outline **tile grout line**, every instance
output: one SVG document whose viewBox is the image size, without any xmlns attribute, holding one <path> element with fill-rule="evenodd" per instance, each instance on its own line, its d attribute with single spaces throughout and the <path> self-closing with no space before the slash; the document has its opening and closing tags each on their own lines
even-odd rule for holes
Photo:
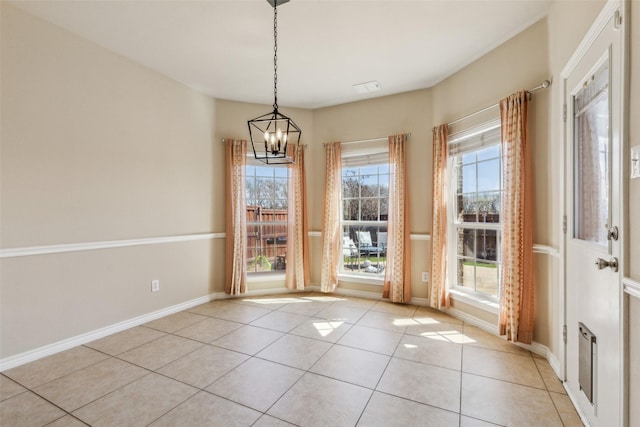
<svg viewBox="0 0 640 427">
<path fill-rule="evenodd" d="M 551 391 L 550 391 L 546 381 L 538 365 L 535 361 L 535 358 L 533 361 L 534 365 L 540 376 L 545 387 L 545 392 L 546 390 L 547 395 L 551 402 L 559 418 L 562 425 L 564 426 L 566 425 L 561 413 L 560 413 L 559 409 L 551 395 Z M 533 355 L 532 358 L 533 360 Z"/>
<path fill-rule="evenodd" d="M 465 347 L 464 343 L 461 344 L 460 361 L 460 381 L 459 388 L 460 386 L 459 397 L 459 418 L 458 416 L 459 423 L 459 427 L 462 427 L 462 405 L 463 383 L 463 377 L 464 353 Z M 462 334 L 464 337 L 466 324 L 463 320 L 461 330 L 462 330 Z"/>
<path fill-rule="evenodd" d="M 268 415 L 268 411 L 280 401 L 306 374 L 310 374 L 322 376 L 329 379 L 338 380 L 333 378 L 319 374 L 314 373 L 309 371 L 318 363 L 318 361 L 325 355 L 333 348 L 337 345 L 337 340 L 335 343 L 331 343 L 332 345 L 306 370 L 304 372 L 286 391 L 282 393 L 278 399 L 264 412 L 264 415 Z M 345 334 L 355 326 L 358 321 L 368 313 L 371 309 L 371 307 L 360 316 L 351 326 Z M 337 380 L 347 384 L 352 384 L 345 381 Z M 294 424 L 288 420 L 282 420 L 292 424 Z M 356 422 L 356 425 L 359 420 L 362 414 L 361 414 Z M 366 410 L 366 404 L 362 411 Z M 296 336 L 294 333 L 290 335 Z M 371 394 L 373 396 L 373 390 Z M 287 333 L 287 335 L 291 333 Z"/>
<path fill-rule="evenodd" d="M 411 402 L 453 413 L 456 412 L 392 394 L 377 390 L 393 359 L 406 360 L 430 366 L 438 366 L 396 356 L 399 347 L 405 338 L 417 336 L 407 333 L 408 327 L 404 328 L 391 354 L 380 353 L 366 349 L 339 344 L 340 340 L 356 325 L 366 328 L 379 331 L 389 331 L 386 329 L 374 326 L 357 325 L 368 313 L 377 313 L 391 317 L 407 317 L 416 318 L 418 309 L 416 305 L 411 314 L 402 314 L 389 311 L 379 311 L 374 308 L 383 301 L 376 301 L 366 309 L 356 306 L 347 306 L 345 307 L 364 312 L 352 323 L 342 322 L 351 326 L 334 342 L 296 334 L 291 331 L 311 320 L 331 321 L 331 319 L 316 317 L 317 314 L 331 307 L 338 306 L 339 301 L 335 301 L 311 315 L 280 310 L 287 305 L 282 305 L 277 308 L 268 308 L 266 312 L 247 323 L 199 313 L 194 313 L 188 310 L 182 311 L 206 317 L 194 323 L 171 332 L 163 331 L 143 324 L 138 325 L 153 331 L 162 332 L 163 335 L 132 348 L 114 355 L 109 354 L 85 344 L 82 346 L 107 356 L 106 358 L 63 375 L 57 378 L 37 386 L 40 387 L 111 359 L 118 360 L 144 369 L 147 373 L 75 409 L 76 411 L 96 401 L 114 393 L 131 384 L 154 373 L 193 388 L 195 392 L 160 415 L 151 422 L 155 422 L 180 406 L 201 392 L 209 394 L 249 409 L 260 414 L 253 424 L 257 423 L 264 415 L 271 416 L 267 413 L 307 374 L 311 374 L 370 390 L 370 394 L 357 419 L 356 424 L 361 420 L 376 392 Z M 290 368 L 302 371 L 302 375 L 288 387 L 264 412 L 206 390 L 210 386 L 232 372 L 238 369 L 250 360 L 263 360 Z M 374 354 L 384 355 L 389 358 L 375 385 L 371 388 L 322 374 L 311 371 L 325 355 L 337 346 L 354 349 Z M 209 384 L 203 387 L 199 387 L 158 372 L 161 369 L 168 365 L 184 358 L 195 352 L 204 348 L 210 346 L 247 356 L 247 358 L 239 364 L 218 377 Z M 329 343 L 328 348 L 306 369 L 302 369 L 259 357 L 260 352 L 287 336 L 308 339 Z M 119 357 L 124 354 L 159 340 L 170 335 L 174 337 L 190 340 L 201 345 L 193 350 L 155 369 L 150 369 Z M 253 354 L 248 354 L 213 344 L 218 340 L 246 326 L 282 333 L 282 335 Z M 239 327 L 220 336 L 208 343 L 191 338 L 177 335 L 178 332 L 207 320 L 208 319 L 215 319 L 239 324 Z M 250 324 L 275 312 L 303 316 L 307 318 L 298 325 L 285 332 Z M 469 373 L 468 374 L 510 384 L 518 385 L 536 390 L 544 390 L 554 406 L 555 411 L 562 424 L 565 425 L 557 405 L 551 396 L 551 391 L 542 373 L 531 352 L 527 352 L 530 357 L 543 384 L 543 389 L 528 385 L 477 374 Z M 48 423 L 53 423 L 68 415 L 81 422 L 85 422 L 66 410 L 37 393 L 31 388 L 25 386 L 4 373 L 2 375 L 24 388 L 24 391 L 4 400 L 9 400 L 26 392 L 30 392 L 63 411 L 63 416 Z M 458 425 L 462 426 L 462 398 L 464 355 L 465 347 L 472 345 L 461 343 L 459 408 L 458 415 Z M 509 351 L 483 347 L 477 347 L 482 349 L 505 353 L 520 355 Z M 462 321 L 462 330 L 464 335 L 469 325 Z M 229 301 L 225 303 L 237 305 L 246 305 L 235 301 Z M 282 421 L 293 424 L 292 422 L 282 419 Z M 255 307 L 250 304 L 246 304 L 247 307 Z"/>
</svg>

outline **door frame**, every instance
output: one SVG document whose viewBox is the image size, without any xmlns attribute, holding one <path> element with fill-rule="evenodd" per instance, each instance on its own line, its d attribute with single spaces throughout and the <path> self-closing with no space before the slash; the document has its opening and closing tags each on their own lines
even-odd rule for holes
<svg viewBox="0 0 640 427">
<path fill-rule="evenodd" d="M 561 87 L 558 103 L 561 113 L 559 117 L 562 147 L 559 151 L 560 157 L 560 170 L 562 183 L 560 227 L 561 231 L 560 242 L 559 289 L 558 299 L 559 319 L 561 320 L 558 346 L 559 350 L 559 375 L 562 382 L 566 381 L 567 363 L 566 311 L 567 297 L 566 273 L 568 232 L 567 227 L 567 206 L 570 182 L 567 178 L 567 164 L 569 153 L 569 144 L 574 143 L 568 140 L 568 126 L 572 126 L 573 120 L 567 117 L 567 79 L 578 65 L 610 20 L 620 18 L 619 27 L 621 34 L 621 64 L 622 70 L 619 129 L 620 133 L 620 146 L 617 157 L 612 156 L 612 167 L 620 168 L 619 196 L 621 205 L 620 240 L 619 274 L 620 300 L 620 362 L 622 377 L 620 394 L 623 398 L 620 417 L 624 426 L 628 426 L 628 364 L 626 332 L 627 307 L 624 303 L 623 280 L 628 274 L 628 263 L 629 243 L 626 238 L 629 220 L 628 199 L 628 185 L 629 163 L 628 159 L 629 145 L 628 139 L 629 91 L 629 70 L 630 26 L 628 22 L 630 18 L 630 0 L 608 0 L 598 16 L 560 74 Z M 582 413 L 572 392 L 565 386 L 569 397 L 578 411 L 583 422 L 588 425 L 588 419 Z"/>
</svg>

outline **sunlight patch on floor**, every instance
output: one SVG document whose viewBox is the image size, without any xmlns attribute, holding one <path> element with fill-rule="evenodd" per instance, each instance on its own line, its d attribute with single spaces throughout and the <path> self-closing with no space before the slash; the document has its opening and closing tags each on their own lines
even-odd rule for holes
<svg viewBox="0 0 640 427">
<path fill-rule="evenodd" d="M 340 327 L 344 322 L 327 321 L 329 322 L 313 322 L 314 326 L 320 335 L 320 336 L 325 337 L 329 335 L 336 329 Z"/>
<path fill-rule="evenodd" d="M 474 343 L 476 341 L 466 336 L 460 332 L 455 330 L 449 331 L 442 331 L 424 332 L 419 335 L 421 336 L 430 339 L 439 341 L 443 341 L 461 344 Z"/>
<path fill-rule="evenodd" d="M 250 302 L 258 304 L 280 304 L 301 303 L 305 303 L 312 302 L 307 300 L 299 298 L 291 298 L 281 297 L 279 298 L 251 298 L 243 299 L 243 301 Z"/>
<path fill-rule="evenodd" d="M 416 317 L 412 318 L 419 324 L 422 325 L 437 324 L 441 323 L 441 322 L 433 318 L 429 317 Z"/>
<path fill-rule="evenodd" d="M 346 299 L 342 298 L 333 297 L 327 296 L 310 296 L 308 297 L 304 297 L 304 299 L 320 302 L 331 302 L 342 301 L 346 301 Z"/>
<path fill-rule="evenodd" d="M 393 320 L 392 324 L 395 326 L 414 326 L 420 324 L 414 320 L 416 319 L 410 318 L 397 318 Z"/>
</svg>

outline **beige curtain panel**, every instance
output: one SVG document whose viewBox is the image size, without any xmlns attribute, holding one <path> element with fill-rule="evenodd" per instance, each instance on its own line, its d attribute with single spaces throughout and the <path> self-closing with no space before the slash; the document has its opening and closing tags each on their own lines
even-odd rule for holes
<svg viewBox="0 0 640 427">
<path fill-rule="evenodd" d="M 433 144 L 432 151 L 433 155 L 432 178 L 432 211 L 431 244 L 431 277 L 429 298 L 430 306 L 439 309 L 449 307 L 449 298 L 447 284 L 446 264 L 447 246 L 447 189 L 446 184 L 448 149 L 447 142 L 448 128 L 446 123 L 433 128 Z"/>
<path fill-rule="evenodd" d="M 411 268 L 410 245 L 409 210 L 408 176 L 406 164 L 406 157 L 407 135 L 403 134 L 389 137 L 389 163 L 390 167 L 389 190 L 387 263 L 385 270 L 383 293 L 383 298 L 389 298 L 391 302 L 408 303 L 411 298 Z"/>
<path fill-rule="evenodd" d="M 288 195 L 287 256 L 287 262 L 285 280 L 285 285 L 288 289 L 303 290 L 308 286 L 310 279 L 308 230 L 304 150 L 303 146 L 293 146 L 291 155 L 296 161 L 288 167 L 291 175 L 289 182 Z"/>
<path fill-rule="evenodd" d="M 503 161 L 503 180 L 504 196 L 502 200 L 502 219 L 503 225 L 501 249 L 502 268 L 501 275 L 499 327 L 501 335 L 505 335 L 509 341 L 531 344 L 533 336 L 534 312 L 534 291 L 535 287 L 533 245 L 533 229 L 534 225 L 533 204 L 533 181 L 530 148 L 527 127 L 528 91 L 520 91 L 500 101 L 502 151 Z"/>
<path fill-rule="evenodd" d="M 226 225 L 225 254 L 225 293 L 233 295 L 241 294 L 247 292 L 247 280 L 246 264 L 247 256 L 245 182 L 245 171 L 247 148 L 247 140 L 241 140 L 225 139 L 226 147 Z"/>
<path fill-rule="evenodd" d="M 334 291 L 338 283 L 338 271 L 342 254 L 341 211 L 342 188 L 341 171 L 341 146 L 339 142 L 325 144 L 326 170 L 323 221 L 322 251 L 321 258 L 321 291 L 326 293 Z"/>
</svg>

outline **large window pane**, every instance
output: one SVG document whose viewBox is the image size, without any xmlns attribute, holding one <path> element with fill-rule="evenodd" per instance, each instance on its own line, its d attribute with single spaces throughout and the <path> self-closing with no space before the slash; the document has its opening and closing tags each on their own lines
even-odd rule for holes
<svg viewBox="0 0 640 427">
<path fill-rule="evenodd" d="M 478 186 L 477 191 L 486 191 L 499 190 L 501 185 L 500 178 L 500 159 L 492 159 L 494 160 L 483 161 L 478 163 Z"/>
<path fill-rule="evenodd" d="M 359 197 L 359 184 L 356 178 L 352 177 L 343 177 L 342 186 L 342 198 L 354 198 Z"/>
<path fill-rule="evenodd" d="M 477 194 L 473 193 L 470 194 L 460 195 L 458 199 L 458 221 L 463 222 L 476 222 L 478 209 Z"/>
<path fill-rule="evenodd" d="M 359 213 L 359 199 L 347 199 L 343 201 L 343 219 L 349 221 L 356 221 L 360 218 L 358 217 Z"/>
<path fill-rule="evenodd" d="M 487 222 L 494 223 L 500 223 L 500 205 L 501 194 L 498 190 L 494 192 L 479 193 L 476 197 L 476 204 L 478 215 L 478 222 L 487 223 Z"/>
<path fill-rule="evenodd" d="M 476 153 L 474 152 L 470 152 L 472 153 L 467 153 L 460 156 L 461 162 L 464 164 L 475 162 L 476 162 Z"/>
<path fill-rule="evenodd" d="M 459 257 L 457 265 L 457 286 L 465 288 L 472 291 L 475 290 L 475 267 L 473 262 Z"/>
<path fill-rule="evenodd" d="M 351 273 L 363 273 L 369 276 L 374 275 L 382 276 L 386 265 L 387 233 L 387 226 L 344 225 L 343 230 L 343 271 Z"/>
<path fill-rule="evenodd" d="M 476 175 L 477 167 L 475 162 L 471 164 L 462 166 L 461 170 L 462 184 L 462 192 L 466 193 L 477 192 Z"/>
<path fill-rule="evenodd" d="M 493 146 L 480 150 L 477 153 L 477 160 L 480 161 L 495 158 L 499 158 L 501 149 L 500 150 L 500 145 L 493 145 Z"/>
<path fill-rule="evenodd" d="M 458 251 L 459 255 L 466 257 L 473 258 L 475 257 L 476 249 L 476 238 L 474 229 L 459 229 L 458 238 Z"/>
<path fill-rule="evenodd" d="M 461 143 L 463 153 L 453 159 L 455 183 L 451 191 L 455 192 L 456 214 L 452 215 L 454 228 L 457 238 L 454 252 L 456 261 L 455 286 L 467 290 L 497 298 L 500 257 L 500 235 L 499 228 L 502 191 L 501 172 L 501 150 L 499 144 L 464 152 L 465 148 Z M 487 223 L 487 228 L 482 226 Z"/>
<path fill-rule="evenodd" d="M 378 209 L 378 198 L 372 199 L 361 199 L 361 220 L 366 221 L 375 221 L 379 220 Z"/>
<path fill-rule="evenodd" d="M 475 281 L 476 291 L 485 294 L 497 297 L 498 283 L 498 271 L 497 264 L 484 262 L 475 262 Z"/>
<path fill-rule="evenodd" d="M 246 166 L 245 173 L 246 183 L 245 192 L 247 207 L 247 273 L 262 273 L 280 270 L 284 270 L 286 266 L 285 256 L 286 252 L 288 204 L 288 186 L 289 172 L 287 167 L 250 165 Z"/>
<path fill-rule="evenodd" d="M 592 82 L 584 87 L 574 98 L 574 108 L 575 112 L 574 125 L 575 176 L 573 184 L 574 188 L 574 227 L 573 234 L 575 238 L 596 243 L 606 247 L 609 243 L 607 237 L 607 229 L 609 224 L 609 164 L 610 160 L 609 125 L 610 116 L 609 107 L 609 69 L 605 62 L 596 73 Z"/>
<path fill-rule="evenodd" d="M 477 258 L 485 260 L 497 261 L 498 250 L 497 241 L 497 230 L 487 229 L 476 229 L 477 247 Z"/>
<path fill-rule="evenodd" d="M 389 166 L 385 165 L 370 165 L 344 168 L 342 173 L 343 197 L 343 221 L 350 221 L 343 225 L 343 261 L 342 272 L 382 277 L 386 263 L 387 228 L 386 223 L 388 216 Z"/>
</svg>

